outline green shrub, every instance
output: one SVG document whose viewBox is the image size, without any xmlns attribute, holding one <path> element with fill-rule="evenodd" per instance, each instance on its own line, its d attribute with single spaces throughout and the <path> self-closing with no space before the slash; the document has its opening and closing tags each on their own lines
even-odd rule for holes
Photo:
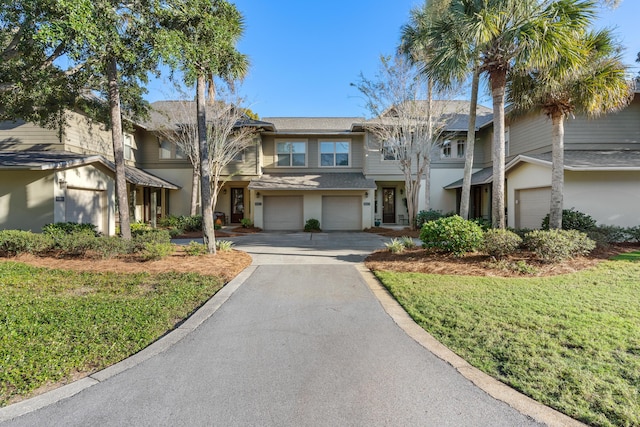
<svg viewBox="0 0 640 427">
<path fill-rule="evenodd" d="M 635 226 L 637 227 L 633 227 L 627 228 L 627 233 L 629 237 L 630 241 L 640 242 L 640 226 Z"/>
<path fill-rule="evenodd" d="M 633 239 L 629 228 L 609 225 L 599 225 L 587 233 L 592 240 L 601 243 L 612 244 L 632 241 Z"/>
<path fill-rule="evenodd" d="M 157 229 L 148 229 L 148 230 L 137 232 L 132 238 L 130 250 L 132 252 L 140 252 L 144 250 L 147 243 L 162 244 L 170 244 L 171 240 L 171 236 L 167 230 Z"/>
<path fill-rule="evenodd" d="M 135 236 L 143 234 L 148 232 L 152 230 L 152 228 L 150 225 L 143 222 L 134 222 L 136 223 L 131 223 L 130 227 L 132 236 Z"/>
<path fill-rule="evenodd" d="M 586 233 L 575 230 L 535 230 L 526 234 L 524 241 L 526 246 L 540 259 L 547 262 L 559 262 L 580 255 L 585 255 L 592 251 L 595 247 L 595 242 L 588 237 Z"/>
<path fill-rule="evenodd" d="M 104 259 L 108 259 L 116 257 L 119 255 L 127 254 L 130 250 L 130 242 L 127 241 L 118 236 L 104 236 L 96 239 L 94 243 L 93 250 L 98 256 Z"/>
<path fill-rule="evenodd" d="M 184 249 L 188 256 L 198 256 L 207 254 L 208 250 L 207 251 L 207 246 L 202 243 L 191 241 Z"/>
<path fill-rule="evenodd" d="M 320 223 L 319 220 L 315 219 L 308 219 L 306 222 L 304 227 L 304 231 L 308 232 L 313 231 L 321 231 L 320 227 Z"/>
<path fill-rule="evenodd" d="M 170 243 L 148 242 L 144 244 L 144 250 L 140 252 L 142 259 L 147 261 L 154 260 L 159 260 L 163 258 L 172 254 L 174 250 L 174 246 Z"/>
<path fill-rule="evenodd" d="M 178 227 L 186 231 L 202 231 L 202 215 L 197 215 L 193 216 L 183 216 L 179 217 L 179 222 Z"/>
<path fill-rule="evenodd" d="M 444 216 L 441 211 L 437 210 L 429 209 L 431 210 L 423 210 L 417 213 L 415 221 L 417 228 L 421 228 L 423 224 L 430 221 L 434 221 L 443 217 Z"/>
<path fill-rule="evenodd" d="M 577 211 L 573 208 L 569 209 L 564 209 L 562 212 L 562 230 L 576 230 L 586 232 L 592 230 L 596 227 L 596 222 L 590 215 Z M 549 214 L 547 214 L 543 220 L 541 228 L 544 230 L 549 230 Z"/>
<path fill-rule="evenodd" d="M 62 222 L 54 223 L 47 224 L 42 227 L 42 232 L 45 234 L 51 235 L 55 237 L 64 234 L 70 234 L 76 232 L 84 231 L 88 231 L 93 232 L 96 237 L 99 233 L 96 231 L 96 227 L 94 224 L 86 223 Z"/>
<path fill-rule="evenodd" d="M 173 227 L 167 230 L 169 234 L 172 239 L 175 238 L 183 233 L 183 230 L 179 228 Z"/>
<path fill-rule="evenodd" d="M 46 234 L 33 233 L 29 231 L 13 230 L 0 230 L 0 256 L 11 256 L 23 253 L 39 254 L 50 250 L 54 245 L 54 240 L 50 235 Z"/>
<path fill-rule="evenodd" d="M 248 218 L 242 218 L 240 222 L 242 227 L 245 228 L 249 228 L 253 227 L 253 222 Z"/>
<path fill-rule="evenodd" d="M 395 253 L 402 253 L 405 249 L 405 247 L 401 239 L 396 238 L 392 238 L 390 242 L 386 242 L 385 245 L 390 252 Z"/>
<path fill-rule="evenodd" d="M 101 238 L 95 236 L 94 232 L 86 229 L 85 230 L 75 231 L 68 234 L 64 234 L 56 236 L 55 237 L 56 248 L 60 250 L 60 254 L 64 256 L 77 257 L 84 257 L 88 251 L 95 249 L 97 240 Z"/>
<path fill-rule="evenodd" d="M 454 216 L 441 218 L 437 220 L 426 222 L 421 229 L 420 238 L 425 248 L 452 253 L 458 257 L 466 252 L 475 250 L 481 245 L 483 233 L 482 229 L 474 222 L 469 220 L 465 220 L 459 216 Z"/>
<path fill-rule="evenodd" d="M 495 258 L 500 258 L 513 253 L 517 250 L 522 243 L 522 238 L 512 231 L 500 229 L 492 229 L 485 232 L 483 237 L 482 250 L 489 255 Z"/>
<path fill-rule="evenodd" d="M 232 248 L 233 242 L 226 240 L 216 240 L 216 249 L 222 252 L 227 252 L 232 250 Z"/>
<path fill-rule="evenodd" d="M 490 220 L 485 218 L 480 217 L 478 218 L 474 218 L 473 221 L 481 227 L 483 231 L 487 231 L 491 229 L 492 229 L 492 224 Z"/>
</svg>

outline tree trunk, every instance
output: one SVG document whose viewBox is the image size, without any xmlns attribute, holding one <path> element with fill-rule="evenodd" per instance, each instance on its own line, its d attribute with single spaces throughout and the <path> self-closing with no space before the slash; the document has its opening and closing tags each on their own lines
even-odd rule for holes
<svg viewBox="0 0 640 427">
<path fill-rule="evenodd" d="M 194 217 L 197 213 L 197 208 L 199 188 L 198 184 L 200 179 L 200 175 L 197 171 L 195 166 L 193 169 L 192 183 L 191 202 L 190 215 Z"/>
<path fill-rule="evenodd" d="M 505 125 L 504 107 L 505 99 L 506 76 L 507 72 L 505 68 L 491 71 L 490 76 L 491 88 L 493 103 L 493 115 L 494 131 L 492 145 L 493 178 L 492 203 L 492 222 L 493 228 L 504 229 L 506 225 L 505 216 L 505 137 L 504 133 Z"/>
<path fill-rule="evenodd" d="M 109 58 L 107 61 L 107 74 L 112 140 L 114 155 L 116 183 L 116 193 L 118 205 L 120 232 L 121 237 L 126 240 L 131 240 L 131 234 L 129 209 L 125 171 L 123 135 L 122 129 L 120 96 L 119 92 L 117 64 L 115 58 Z"/>
<path fill-rule="evenodd" d="M 474 157 L 475 134 L 477 105 L 479 82 L 479 69 L 476 67 L 473 72 L 468 129 L 465 151 L 465 160 L 460 208 L 460 216 L 465 219 L 469 219 L 470 201 L 470 195 L 471 181 Z"/>
<path fill-rule="evenodd" d="M 425 160 L 426 161 L 424 178 L 425 182 L 424 198 L 425 198 L 424 210 L 430 210 L 430 168 L 432 148 L 434 144 L 433 137 L 433 82 L 431 78 L 428 80 L 427 93 L 427 103 L 428 137 Z M 415 229 L 415 223 L 412 223 L 411 229 Z M 416 212 L 416 218 L 418 213 Z"/>
<path fill-rule="evenodd" d="M 209 162 L 209 151 L 207 137 L 206 112 L 205 95 L 206 78 L 202 74 L 197 77 L 197 93 L 196 97 L 197 111 L 198 140 L 200 155 L 200 180 L 201 204 L 203 219 L 203 239 L 209 253 L 215 254 L 216 252 L 214 223 L 213 218 L 213 209 L 211 195 L 211 174 Z"/>
<path fill-rule="evenodd" d="M 549 229 L 562 229 L 563 192 L 564 190 L 564 113 L 557 112 L 552 115 L 552 182 L 550 208 Z"/>
</svg>

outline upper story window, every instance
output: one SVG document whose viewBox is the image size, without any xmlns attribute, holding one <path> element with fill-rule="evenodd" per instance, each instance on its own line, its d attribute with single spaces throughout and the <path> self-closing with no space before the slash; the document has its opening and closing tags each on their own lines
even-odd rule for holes
<svg viewBox="0 0 640 427">
<path fill-rule="evenodd" d="M 396 152 L 397 150 L 397 145 L 392 142 L 385 142 L 382 147 L 381 152 L 383 161 L 384 160 L 397 160 Z"/>
<path fill-rule="evenodd" d="M 232 160 L 234 162 L 235 162 L 239 163 L 244 162 L 244 149 L 236 154 Z"/>
<path fill-rule="evenodd" d="M 447 139 L 443 141 L 441 148 L 441 158 L 445 159 L 458 158 L 464 158 L 465 156 L 466 141 L 462 139 L 457 139 L 455 140 L 451 139 Z"/>
<path fill-rule="evenodd" d="M 160 147 L 159 148 L 159 158 L 164 160 L 179 159 L 185 159 L 185 155 L 183 150 L 176 144 L 164 139 L 159 142 Z"/>
<path fill-rule="evenodd" d="M 306 142 L 300 141 L 291 141 L 287 142 L 276 142 L 276 165 L 279 167 L 302 167 L 306 166 Z"/>
<path fill-rule="evenodd" d="M 505 156 L 509 156 L 509 147 L 510 131 L 509 126 L 506 126 L 505 129 L 504 133 L 505 141 Z"/>
<path fill-rule="evenodd" d="M 349 157 L 350 157 L 350 141 L 322 141 L 320 144 L 320 166 L 325 167 L 347 167 L 350 163 Z"/>
<path fill-rule="evenodd" d="M 124 155 L 124 159 L 127 160 L 132 160 L 133 158 L 133 136 L 129 134 L 125 134 L 123 135 Z"/>
</svg>

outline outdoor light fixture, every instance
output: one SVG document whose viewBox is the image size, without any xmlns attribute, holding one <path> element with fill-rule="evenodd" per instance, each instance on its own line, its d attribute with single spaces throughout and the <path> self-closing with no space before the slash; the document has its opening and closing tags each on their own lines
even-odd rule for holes
<svg viewBox="0 0 640 427">
<path fill-rule="evenodd" d="M 260 196 L 260 192 L 257 192 L 256 195 L 257 198 L 261 197 Z"/>
<path fill-rule="evenodd" d="M 370 193 L 366 192 L 364 194 L 367 199 L 369 195 L 369 194 Z"/>
</svg>

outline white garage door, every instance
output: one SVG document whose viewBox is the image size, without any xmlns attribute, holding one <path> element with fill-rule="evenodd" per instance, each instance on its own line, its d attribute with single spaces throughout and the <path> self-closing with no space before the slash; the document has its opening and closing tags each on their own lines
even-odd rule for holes
<svg viewBox="0 0 640 427">
<path fill-rule="evenodd" d="M 551 187 L 540 188 L 521 190 L 517 191 L 516 198 L 516 228 L 540 229 L 543 218 L 550 212 L 550 199 Z"/>
<path fill-rule="evenodd" d="M 263 221 L 265 230 L 303 230 L 303 196 L 264 196 L 263 205 Z"/>
<path fill-rule="evenodd" d="M 102 191 L 83 189 L 68 188 L 66 192 L 65 217 L 67 222 L 84 223 L 90 223 L 96 225 L 97 231 L 104 232 L 103 221 L 103 206 L 102 199 L 103 193 Z"/>
<path fill-rule="evenodd" d="M 322 219 L 321 226 L 323 230 L 362 230 L 362 198 L 358 196 L 323 196 L 322 201 Z"/>
</svg>

